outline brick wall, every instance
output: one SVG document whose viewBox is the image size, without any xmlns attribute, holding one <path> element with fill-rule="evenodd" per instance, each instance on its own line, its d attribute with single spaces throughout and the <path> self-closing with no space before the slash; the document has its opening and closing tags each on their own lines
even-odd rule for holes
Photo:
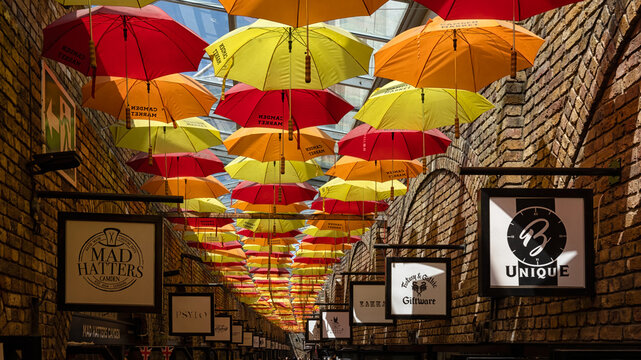
<svg viewBox="0 0 641 360">
<path fill-rule="evenodd" d="M 448 320 L 418 321 L 398 321 L 397 327 L 359 327 L 354 330 L 354 344 L 408 344 L 407 331 L 418 330 L 418 344 L 477 344 L 485 342 L 615 343 L 620 344 L 639 342 L 641 338 L 641 270 L 640 162 L 639 83 L 641 76 L 641 29 L 638 11 L 641 1 L 586 1 L 527 20 L 524 26 L 546 39 L 533 68 L 519 73 L 516 80 L 506 78 L 487 87 L 483 92 L 497 107 L 470 125 L 462 125 L 462 137 L 454 141 L 446 154 L 430 157 L 428 173 L 412 180 L 407 195 L 395 200 L 388 211 L 389 242 L 416 244 L 465 244 L 465 251 L 387 250 L 387 256 L 447 257 L 452 259 L 452 318 Z M 492 299 L 478 296 L 478 190 L 483 187 L 527 187 L 592 189 L 594 193 L 596 297 L 509 297 Z M 607 177 L 458 176 L 458 167 L 469 166 L 607 167 L 615 158 L 621 161 L 623 172 L 620 182 L 610 186 Z M 383 250 L 377 250 L 375 262 L 370 252 L 351 253 L 352 271 L 379 271 Z M 368 245 L 377 240 L 373 233 L 363 238 Z"/>
<path fill-rule="evenodd" d="M 41 68 L 42 28 L 68 11 L 53 0 L 1 0 L 0 5 L 0 117 L 2 121 L 0 135 L 0 257 L 0 336 L 41 335 L 44 359 L 64 359 L 69 331 L 70 313 L 56 311 L 57 263 L 57 211 L 127 212 L 133 214 L 155 213 L 161 209 L 156 205 L 148 206 L 138 203 L 113 203 L 82 201 L 34 199 L 35 190 L 104 192 L 115 193 L 136 193 L 146 177 L 136 174 L 123 164 L 132 155 L 131 151 L 115 147 L 106 128 L 115 120 L 98 112 L 78 107 L 77 134 L 77 149 L 82 163 L 78 170 L 77 187 L 73 186 L 55 172 L 32 177 L 25 169 L 33 154 L 42 152 L 43 136 L 41 128 Z M 217 308 L 239 308 L 233 319 L 248 319 L 248 325 L 278 335 L 284 340 L 284 334 L 237 300 L 223 289 L 215 289 Z M 81 102 L 80 89 L 87 79 L 75 71 L 48 60 L 44 60 L 77 104 Z M 149 335 L 145 341 L 153 345 L 164 345 L 168 339 L 167 320 L 167 291 L 165 289 L 163 314 L 145 316 Z M 178 269 L 180 263 L 180 254 L 189 250 L 166 223 L 164 237 L 164 270 Z M 199 264 L 191 266 L 186 259 L 181 276 L 170 278 L 167 282 L 212 282 L 216 280 L 210 272 Z M 30 306 L 33 297 L 40 301 L 38 319 L 34 318 Z M 191 338 L 196 344 L 201 339 Z"/>
</svg>

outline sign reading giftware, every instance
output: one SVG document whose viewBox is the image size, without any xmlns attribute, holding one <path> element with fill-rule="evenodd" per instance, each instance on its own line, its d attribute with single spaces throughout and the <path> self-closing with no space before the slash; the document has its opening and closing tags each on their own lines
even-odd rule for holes
<svg viewBox="0 0 641 360">
<path fill-rule="evenodd" d="M 481 241 L 479 250 L 480 290 L 482 296 L 567 296 L 592 294 L 593 290 L 593 271 L 592 190 L 518 189 L 481 189 Z"/>
<path fill-rule="evenodd" d="M 321 323 L 319 319 L 308 319 L 306 323 L 305 342 L 321 342 Z"/>
<path fill-rule="evenodd" d="M 385 282 L 351 282 L 350 301 L 351 308 L 350 317 L 350 324 L 354 326 L 371 325 L 394 325 L 394 319 L 386 319 L 385 314 Z"/>
<path fill-rule="evenodd" d="M 60 212 L 58 218 L 58 287 L 59 305 L 62 310 L 108 312 L 161 312 L 162 217 L 154 216 Z"/>
<path fill-rule="evenodd" d="M 238 324 L 232 324 L 231 342 L 235 344 L 242 344 L 243 340 L 243 329 L 242 325 Z"/>
<path fill-rule="evenodd" d="M 252 346 L 253 334 L 251 331 L 243 331 L 243 341 L 240 345 L 240 346 L 245 347 L 250 347 Z"/>
<path fill-rule="evenodd" d="M 350 311 L 346 310 L 330 310 L 326 311 L 321 311 L 321 339 L 351 339 L 350 314 L 349 316 Z"/>
<path fill-rule="evenodd" d="M 204 341 L 221 342 L 231 342 L 231 332 L 232 320 L 231 316 L 214 316 L 214 331 L 212 336 L 206 336 Z"/>
<path fill-rule="evenodd" d="M 386 263 L 385 302 L 385 312 L 386 318 L 410 319 L 421 319 L 446 318 L 450 316 L 451 303 L 450 274 L 450 259 L 424 258 L 387 258 Z"/>
<path fill-rule="evenodd" d="M 209 335 L 214 333 L 214 294 L 176 293 L 169 293 L 169 335 L 175 335 L 190 336 Z"/>
</svg>

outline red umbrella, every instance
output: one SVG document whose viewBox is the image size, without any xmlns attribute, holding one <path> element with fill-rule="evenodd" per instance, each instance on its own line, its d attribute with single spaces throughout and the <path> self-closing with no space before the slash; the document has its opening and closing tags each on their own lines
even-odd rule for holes
<svg viewBox="0 0 641 360">
<path fill-rule="evenodd" d="M 196 228 L 200 227 L 215 228 L 221 227 L 234 222 L 234 219 L 222 218 L 217 218 L 195 217 L 166 217 L 171 222 L 176 224 L 187 225 Z"/>
<path fill-rule="evenodd" d="M 275 258 L 290 258 L 294 256 L 291 252 L 274 252 L 268 253 L 270 252 L 260 251 L 250 250 L 245 252 L 247 256 L 267 256 Z"/>
<path fill-rule="evenodd" d="M 236 186 L 232 192 L 232 199 L 242 200 L 254 204 L 270 204 L 285 205 L 297 202 L 311 200 L 315 197 L 318 192 L 310 185 L 306 183 L 270 184 L 263 184 L 247 181 L 243 181 Z"/>
<path fill-rule="evenodd" d="M 355 236 L 339 238 L 327 237 L 314 237 L 307 235 L 300 241 L 313 244 L 336 244 L 351 243 L 355 243 L 361 240 L 360 237 Z"/>
<path fill-rule="evenodd" d="M 227 242 L 206 242 L 194 241 L 190 241 L 186 243 L 189 247 L 207 250 L 230 250 L 240 248 L 243 246 L 237 241 Z"/>
<path fill-rule="evenodd" d="M 285 90 L 262 91 L 246 84 L 241 83 L 232 87 L 225 95 L 225 100 L 220 102 L 216 108 L 215 113 L 230 119 L 243 127 L 261 127 L 283 129 L 288 129 L 289 109 L 289 93 Z M 291 89 L 292 100 L 291 104 L 293 123 L 294 128 L 300 129 L 320 125 L 329 125 L 338 123 L 344 115 L 353 109 L 351 105 L 329 89 L 321 90 Z"/>
<path fill-rule="evenodd" d="M 242 260 L 244 261 L 232 262 L 215 262 L 203 261 L 204 264 L 209 266 L 213 268 L 220 267 L 239 266 L 246 265 L 246 261 Z"/>
<path fill-rule="evenodd" d="M 384 201 L 343 201 L 327 198 L 326 199 L 320 198 L 313 201 L 311 205 L 311 209 L 319 210 L 331 214 L 344 214 L 361 215 L 365 213 L 372 213 L 376 211 L 384 211 L 390 206 Z"/>
<path fill-rule="evenodd" d="M 363 124 L 349 131 L 338 143 L 339 147 L 339 154 L 352 156 L 367 160 L 411 160 L 434 154 L 444 153 L 451 142 L 451 140 L 437 129 L 433 129 L 426 131 L 402 130 L 378 130 L 367 124 Z"/>
<path fill-rule="evenodd" d="M 520 21 L 543 12 L 569 4 L 578 2 L 582 0 L 544 0 L 546 1 L 500 0 L 483 1 L 475 0 L 415 0 L 436 13 L 445 20 L 470 19 L 488 19 L 511 20 Z"/>
<path fill-rule="evenodd" d="M 136 171 L 157 175 L 164 177 L 183 177 L 187 176 L 204 177 L 217 173 L 224 172 L 224 165 L 220 159 L 210 150 L 206 149 L 196 153 L 180 153 L 158 154 L 152 156 L 152 165 L 149 165 L 147 153 L 141 152 L 136 155 L 127 161 L 127 165 Z"/>
<path fill-rule="evenodd" d="M 142 8 L 103 6 L 92 8 L 90 18 L 88 9 L 77 10 L 58 19 L 44 29 L 43 56 L 54 60 L 71 67 L 86 75 L 113 76 L 126 77 L 148 81 L 169 74 L 197 70 L 205 52 L 206 42 L 188 28 L 174 20 L 158 7 L 150 5 Z M 95 45 L 95 57 L 92 58 L 89 44 L 92 34 Z M 95 71 L 91 71 L 93 60 L 97 61 Z"/>
<path fill-rule="evenodd" d="M 252 280 L 252 278 L 248 275 L 227 275 L 229 276 L 225 276 L 225 278 L 237 280 Z"/>
<path fill-rule="evenodd" d="M 271 279 L 269 280 L 254 280 L 254 283 L 257 284 L 289 284 L 289 280 L 283 279 L 285 280 L 279 280 Z"/>
<path fill-rule="evenodd" d="M 274 239 L 276 238 L 293 237 L 302 234 L 302 232 L 298 230 L 294 230 L 284 233 L 277 233 L 257 232 L 253 232 L 247 229 L 244 229 L 237 231 L 237 235 L 248 237 L 266 238 L 270 238 Z"/>
<path fill-rule="evenodd" d="M 342 260 L 334 258 L 309 258 L 298 257 L 294 259 L 294 263 L 316 264 L 329 264 L 338 263 Z"/>
<path fill-rule="evenodd" d="M 265 268 L 252 268 L 249 272 L 253 274 L 289 274 L 289 270 L 282 268 L 273 268 L 269 269 Z"/>
</svg>

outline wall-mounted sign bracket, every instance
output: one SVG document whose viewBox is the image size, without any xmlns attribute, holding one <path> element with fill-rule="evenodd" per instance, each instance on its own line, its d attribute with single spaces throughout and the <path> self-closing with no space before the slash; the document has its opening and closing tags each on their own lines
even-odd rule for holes
<svg viewBox="0 0 641 360">
<path fill-rule="evenodd" d="M 436 244 L 373 244 L 374 248 L 381 249 L 418 249 L 441 250 L 464 250 L 466 245 L 450 245 L 446 244 L 442 245 Z"/>
<path fill-rule="evenodd" d="M 610 177 L 610 182 L 616 182 L 620 179 L 621 173 L 621 162 L 619 158 L 611 161 L 608 168 L 576 167 L 497 167 L 460 167 L 460 175 L 472 175 L 495 176 L 511 175 L 530 176 L 605 176 Z"/>
<path fill-rule="evenodd" d="M 164 283 L 163 286 L 166 287 L 221 287 L 224 285 L 221 283 Z"/>
<path fill-rule="evenodd" d="M 339 274 L 336 275 L 350 275 L 354 276 L 367 275 L 385 275 L 385 273 L 383 272 L 343 272 Z"/>
<path fill-rule="evenodd" d="M 152 195 L 142 194 L 129 194 L 107 193 L 81 192 L 48 191 L 37 191 L 35 195 L 39 198 L 68 199 L 72 199 L 113 201 L 138 202 L 145 202 L 149 203 L 156 202 L 179 203 L 183 203 L 183 196 L 177 196 Z"/>
</svg>

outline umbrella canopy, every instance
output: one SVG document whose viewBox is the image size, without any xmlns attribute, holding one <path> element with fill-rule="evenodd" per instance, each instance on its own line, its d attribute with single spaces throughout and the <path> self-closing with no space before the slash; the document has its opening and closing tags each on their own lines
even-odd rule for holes
<svg viewBox="0 0 641 360">
<path fill-rule="evenodd" d="M 167 219 L 171 222 L 175 224 L 186 224 L 189 226 L 196 228 L 203 228 L 214 227 L 219 228 L 229 224 L 233 223 L 233 219 L 221 218 L 194 217 L 184 217 L 168 216 Z"/>
<path fill-rule="evenodd" d="M 268 252 L 270 249 L 275 252 L 285 252 L 294 251 L 297 249 L 292 245 L 280 245 L 262 246 L 259 244 L 250 244 L 246 243 L 243 245 L 243 249 L 247 251 Z"/>
<path fill-rule="evenodd" d="M 230 192 L 219 180 L 212 176 L 204 177 L 167 178 L 158 176 L 154 176 L 143 184 L 141 188 L 151 194 L 158 195 L 175 195 L 182 196 L 186 199 L 209 197 L 219 197 Z"/>
<path fill-rule="evenodd" d="M 239 227 L 247 229 L 251 231 L 258 232 L 266 232 L 271 231 L 283 233 L 303 227 L 305 224 L 305 220 L 294 220 L 272 219 L 237 219 L 236 224 Z"/>
<path fill-rule="evenodd" d="M 251 211 L 267 213 L 271 212 L 275 209 L 273 204 L 254 204 L 241 200 L 237 200 L 230 206 L 243 211 Z M 310 208 L 303 202 L 296 202 L 291 204 L 285 205 L 276 205 L 275 213 L 299 213 Z"/>
<path fill-rule="evenodd" d="M 179 204 L 180 211 L 185 211 L 218 213 L 224 213 L 227 209 L 225 205 L 219 200 L 215 198 L 195 198 L 191 199 L 186 199 L 183 203 Z M 171 206 L 176 204 L 167 204 Z"/>
<path fill-rule="evenodd" d="M 197 118 L 190 118 L 176 121 L 178 127 L 176 128 L 170 124 L 155 121 L 139 120 L 133 120 L 133 128 L 129 129 L 123 124 L 112 125 L 110 128 L 116 146 L 141 151 L 148 151 L 151 145 L 153 154 L 188 152 L 198 152 L 223 143 L 219 131 L 208 123 L 201 119 Z"/>
<path fill-rule="evenodd" d="M 580 2 L 582 0 L 557 0 L 535 1 L 511 0 L 494 0 L 488 2 L 473 0 L 415 0 L 436 13 L 441 17 L 448 20 L 467 19 L 493 19 L 521 21 L 529 17 L 569 4 Z"/>
<path fill-rule="evenodd" d="M 253 245 L 257 245 L 263 247 L 267 247 L 273 245 L 286 246 L 284 245 L 290 246 L 298 243 L 298 240 L 296 238 L 292 237 L 270 238 L 255 237 L 251 238 L 243 238 L 242 242 L 246 245 L 250 244 Z"/>
<path fill-rule="evenodd" d="M 305 243 L 314 244 L 325 244 L 329 245 L 346 244 L 352 244 L 357 242 L 361 240 L 360 237 L 356 236 L 332 237 L 321 237 L 317 236 L 307 235 L 301 240 L 301 244 Z M 317 233 L 319 232 L 318 228 L 313 227 L 308 228 L 310 233 Z"/>
<path fill-rule="evenodd" d="M 169 123 L 182 119 L 199 116 L 208 116 L 211 108 L 217 99 L 202 85 L 190 77 L 180 74 L 170 74 L 148 82 L 144 80 L 129 80 L 125 78 L 101 76 L 96 78 L 95 85 L 92 80 L 82 87 L 83 106 L 101 111 L 109 114 L 120 120 L 126 120 L 128 106 L 130 119 L 147 119 Z"/>
<path fill-rule="evenodd" d="M 225 170 L 223 163 L 211 150 L 207 149 L 195 153 L 187 152 L 163 154 L 157 154 L 152 156 L 152 164 L 149 166 L 148 154 L 143 152 L 139 153 L 125 163 L 136 171 L 157 175 L 164 177 L 183 177 L 188 176 L 205 177 L 217 173 L 224 172 Z"/>
<path fill-rule="evenodd" d="M 213 232 L 200 232 L 186 231 L 183 235 L 184 240 L 189 241 L 212 242 L 231 242 L 236 241 L 240 239 L 240 237 L 232 232 L 215 231 Z"/>
<path fill-rule="evenodd" d="M 454 125 L 454 118 L 458 112 L 459 121 L 463 123 L 471 123 L 483 113 L 495 107 L 482 95 L 469 91 L 458 91 L 457 95 L 454 89 L 432 88 L 416 88 L 410 85 L 397 81 L 393 81 L 375 90 L 354 117 L 378 129 L 396 129 L 419 130 L 423 131 L 440 127 Z"/>
<path fill-rule="evenodd" d="M 237 232 L 238 235 L 245 236 L 249 238 L 255 237 L 256 238 L 273 238 L 271 239 L 280 238 L 290 238 L 301 234 L 301 232 L 297 230 L 290 231 L 285 233 L 280 233 L 264 232 L 266 233 L 254 232 L 246 229 L 242 229 Z"/>
<path fill-rule="evenodd" d="M 187 241 L 187 245 L 190 247 L 215 252 L 214 250 L 229 250 L 242 248 L 242 245 L 236 241 L 224 243 L 225 242 L 209 242 L 191 241 Z"/>
<path fill-rule="evenodd" d="M 356 180 L 345 180 L 338 178 L 334 178 L 319 188 L 320 196 L 345 201 L 356 201 L 361 200 L 370 201 L 381 200 L 392 197 L 404 195 L 407 190 L 406 186 L 397 180 L 379 183 L 374 181 Z"/>
<path fill-rule="evenodd" d="M 327 251 L 348 250 L 352 248 L 352 245 L 344 243 L 335 245 L 333 244 L 314 244 L 306 242 L 301 243 L 300 250 L 317 251 Z"/>
<path fill-rule="evenodd" d="M 292 266 L 292 268 L 296 268 L 299 266 L 303 268 L 306 268 L 308 264 L 312 264 L 316 265 L 323 264 L 330 264 L 339 263 L 341 259 L 331 257 L 323 258 L 296 257 L 294 260 L 294 265 L 299 264 L 301 264 L 296 266 Z"/>
<path fill-rule="evenodd" d="M 353 230 L 365 228 L 373 226 L 374 220 L 307 220 L 307 224 L 314 226 L 321 230 L 336 230 L 346 232 Z"/>
<path fill-rule="evenodd" d="M 331 137 L 321 130 L 317 128 L 312 127 L 303 129 L 293 134 L 295 140 L 291 141 L 282 138 L 282 131 L 277 129 L 257 128 L 242 128 L 236 131 L 225 140 L 224 144 L 230 154 L 249 157 L 263 162 L 270 161 L 277 161 L 285 159 L 292 161 L 306 161 L 316 157 L 327 155 L 333 155 L 335 142 Z"/>
<path fill-rule="evenodd" d="M 339 150 L 339 154 L 351 156 L 367 160 L 411 160 L 434 154 L 444 153 L 452 141 L 441 132 L 436 129 L 425 131 L 401 130 L 378 130 L 367 124 L 362 124 L 353 129 L 348 133 L 338 142 Z"/>
<path fill-rule="evenodd" d="M 182 222 L 174 224 L 173 229 L 176 231 L 181 231 L 199 233 L 214 233 L 218 232 L 223 233 L 227 233 L 232 232 L 236 230 L 232 224 L 228 224 L 223 226 L 197 226 L 185 225 L 183 220 Z"/>
<path fill-rule="evenodd" d="M 230 15 L 236 15 L 260 18 L 276 21 L 295 27 L 299 27 L 318 22 L 356 16 L 367 16 L 373 14 L 378 8 L 384 4 L 387 0 L 326 0 L 322 1 L 292 0 L 280 1 L 276 2 L 269 0 L 220 0 L 221 3 Z"/>
<path fill-rule="evenodd" d="M 280 174 L 280 164 L 275 161 L 262 162 L 248 157 L 238 157 L 225 166 L 225 170 L 232 178 L 246 180 L 263 184 L 294 183 L 301 183 L 315 177 L 322 176 L 323 172 L 319 164 L 315 160 L 301 161 L 285 161 L 285 174 Z"/>
<path fill-rule="evenodd" d="M 304 250 L 300 250 L 296 252 L 296 257 L 295 262 L 296 262 L 302 258 L 318 259 L 327 258 L 339 258 L 344 256 L 344 252 L 339 250 L 337 251 L 322 251 Z"/>
<path fill-rule="evenodd" d="M 292 270 L 292 273 L 298 275 L 324 275 L 333 273 L 333 269 L 326 267 L 322 266 L 324 267 L 315 267 L 297 268 Z"/>
<path fill-rule="evenodd" d="M 95 5 L 122 6 L 135 7 L 141 8 L 152 3 L 157 0 L 57 0 L 62 6 Z"/>
<path fill-rule="evenodd" d="M 318 192 L 310 185 L 306 183 L 276 184 L 264 185 L 248 181 L 243 181 L 236 186 L 232 193 L 232 199 L 236 199 L 246 201 L 255 204 L 278 204 L 285 205 L 297 202 L 311 200 L 315 197 Z"/>
<path fill-rule="evenodd" d="M 247 256 L 260 256 L 264 257 L 281 258 L 289 258 L 293 257 L 293 254 L 289 252 L 285 252 L 271 251 L 273 252 L 265 251 L 245 250 Z"/>
<path fill-rule="evenodd" d="M 349 201 L 347 202 L 334 199 L 318 198 L 311 203 L 311 209 L 318 210 L 331 214 L 344 214 L 361 215 L 381 211 L 385 211 L 389 206 L 385 201 Z"/>
<path fill-rule="evenodd" d="M 323 238 L 329 238 L 334 241 L 329 242 L 329 241 L 325 243 L 341 244 L 341 241 L 346 242 L 353 242 L 354 237 L 350 235 L 361 235 L 370 230 L 366 228 L 352 229 L 350 231 L 346 231 L 329 229 L 320 229 L 315 226 L 309 226 L 302 231 L 305 234 L 316 239 Z"/>
<path fill-rule="evenodd" d="M 289 276 L 289 271 L 286 269 L 276 269 L 274 268 L 270 269 L 259 267 L 260 268 L 256 268 L 249 270 L 250 273 L 255 274 L 280 274 Z"/>
<path fill-rule="evenodd" d="M 252 86 L 261 90 L 304 89 L 324 89 L 346 79 L 368 73 L 371 53 L 373 49 L 345 30 L 322 23 L 309 25 L 309 44 L 306 40 L 306 28 L 294 28 L 275 22 L 260 19 L 250 25 L 241 27 L 223 36 L 205 49 L 211 58 L 216 76 L 229 78 Z M 305 71 L 305 55 L 308 44 L 309 46 L 311 82 L 306 82 L 303 75 Z"/>
<path fill-rule="evenodd" d="M 151 4 L 142 8 L 100 6 L 91 9 L 91 17 L 92 29 L 90 29 L 90 9 L 77 10 L 67 14 L 47 26 L 43 31 L 44 37 L 42 55 L 73 68 L 86 75 L 117 76 L 145 80 L 150 80 L 170 74 L 197 70 L 204 53 L 207 43 L 188 28 L 175 21 L 159 8 Z M 91 52 L 89 44 L 92 37 L 95 44 L 95 57 L 90 56 Z M 92 70 L 92 59 L 96 62 L 95 74 Z"/>
<path fill-rule="evenodd" d="M 439 17 L 427 24 L 407 30 L 386 43 L 375 55 L 375 75 L 404 82 L 416 87 L 436 87 L 460 89 L 476 92 L 496 80 L 510 74 L 513 35 L 512 24 L 498 20 L 463 20 L 445 21 Z M 532 66 L 537 53 L 544 40 L 520 26 L 516 26 L 516 69 L 521 70 Z M 453 44 L 456 38 L 456 51 Z"/>
<path fill-rule="evenodd" d="M 243 83 L 233 86 L 227 93 L 224 101 L 220 102 L 216 108 L 215 113 L 230 119 L 243 127 L 262 127 L 288 130 L 289 109 L 291 105 L 291 112 L 294 128 L 301 129 L 313 126 L 337 124 L 345 114 L 352 110 L 354 107 L 330 90 L 291 89 L 291 104 L 290 104 L 290 91 L 282 90 L 262 91 Z"/>
<path fill-rule="evenodd" d="M 348 156 L 343 156 L 325 173 L 328 175 L 341 178 L 345 180 L 370 180 L 379 182 L 383 182 L 398 179 L 407 179 L 416 177 L 422 172 L 423 168 L 420 162 L 413 160 L 377 160 L 369 161 L 354 157 Z"/>
</svg>

